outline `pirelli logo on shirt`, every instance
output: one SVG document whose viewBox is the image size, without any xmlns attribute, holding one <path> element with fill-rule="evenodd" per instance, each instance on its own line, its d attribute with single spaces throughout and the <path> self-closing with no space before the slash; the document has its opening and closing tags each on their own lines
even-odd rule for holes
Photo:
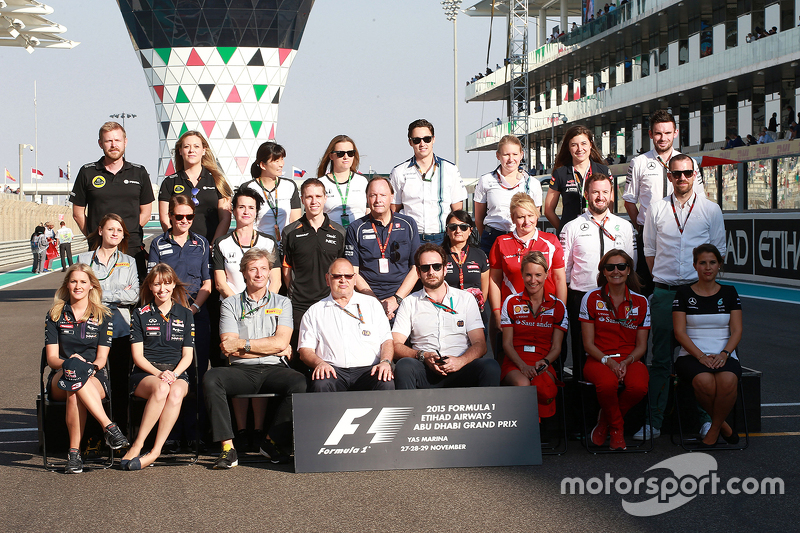
<svg viewBox="0 0 800 533">
<path fill-rule="evenodd" d="M 283 308 L 273 308 L 271 309 L 265 309 L 264 315 L 281 315 L 283 310 L 281 309 Z"/>
</svg>

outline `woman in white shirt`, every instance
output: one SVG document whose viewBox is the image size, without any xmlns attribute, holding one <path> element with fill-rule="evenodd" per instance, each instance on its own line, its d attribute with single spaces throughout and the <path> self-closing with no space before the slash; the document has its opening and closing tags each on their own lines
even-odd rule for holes
<svg viewBox="0 0 800 533">
<path fill-rule="evenodd" d="M 358 150 L 352 138 L 346 135 L 337 135 L 330 142 L 320 161 L 317 171 L 317 175 L 325 186 L 326 200 L 323 210 L 329 217 L 331 221 L 340 224 L 346 228 L 353 222 L 367 213 L 366 202 L 366 190 L 368 183 L 368 179 L 357 172 L 360 159 Z"/>
<path fill-rule="evenodd" d="M 519 168 L 520 162 L 523 156 L 521 143 L 516 136 L 506 135 L 500 140 L 496 154 L 499 164 L 495 170 L 480 177 L 474 191 L 475 220 L 480 238 L 480 248 L 488 255 L 497 237 L 511 231 L 514 225 L 511 219 L 509 207 L 512 196 L 519 192 L 524 192 L 533 198 L 535 205 L 540 208 L 542 204 L 542 190 L 540 182 L 534 177 Z"/>
</svg>

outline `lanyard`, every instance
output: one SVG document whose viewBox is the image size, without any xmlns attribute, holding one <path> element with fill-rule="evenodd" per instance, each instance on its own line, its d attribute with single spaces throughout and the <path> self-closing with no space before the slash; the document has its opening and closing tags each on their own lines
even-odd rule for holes
<svg viewBox="0 0 800 533">
<path fill-rule="evenodd" d="M 362 324 L 366 323 L 365 322 L 363 318 L 362 312 L 360 310 L 360 306 L 358 303 L 357 306 L 358 316 L 357 316 L 348 310 L 337 303 L 337 307 L 344 311 L 346 314 L 358 320 Z"/>
<path fill-rule="evenodd" d="M 605 224 L 608 219 L 607 215 L 603 220 L 602 225 L 597 223 L 593 216 L 589 219 L 597 226 L 599 230 L 600 248 L 600 252 L 601 258 L 604 254 L 605 243 L 604 240 L 604 235 L 609 238 L 613 242 L 615 242 L 615 237 L 605 228 Z"/>
<path fill-rule="evenodd" d="M 592 167 L 590 162 L 585 178 L 582 178 L 579 171 L 574 167 L 572 168 L 576 183 L 580 199 L 581 205 L 581 212 L 584 212 L 586 208 L 586 200 L 583 193 L 584 189 L 585 179 L 592 176 Z"/>
<path fill-rule="evenodd" d="M 689 218 L 692 213 L 694 207 L 697 199 L 696 195 L 691 205 L 688 213 L 682 227 L 678 218 L 676 209 L 674 203 L 674 194 L 670 198 L 673 213 L 676 223 L 681 234 L 683 234 L 685 228 L 688 223 Z"/>
<path fill-rule="evenodd" d="M 343 197 L 340 186 L 336 177 L 334 173 L 332 173 L 333 182 L 336 186 L 341 201 L 342 207 L 342 218 L 347 217 L 347 202 L 349 195 L 349 191 L 353 176 L 353 173 L 351 172 L 348 177 L 346 191 Z"/>
<path fill-rule="evenodd" d="M 425 223 L 425 189 L 424 182 L 433 182 L 433 174 L 438 167 L 439 180 L 438 181 L 438 223 L 440 232 L 444 232 L 444 228 L 442 218 L 444 214 L 443 209 L 443 182 L 442 167 L 444 166 L 437 162 L 435 155 L 434 156 L 432 166 L 424 174 L 415 159 L 414 164 L 417 170 L 420 174 L 423 182 L 421 196 L 422 194 L 422 203 L 421 208 L 423 221 L 422 226 L 424 231 Z M 430 172 L 430 178 L 426 179 L 427 172 Z M 419 233 L 425 233 L 423 230 Z"/>
<path fill-rule="evenodd" d="M 608 292 L 608 287 L 606 286 L 601 293 L 610 313 L 612 316 L 613 321 L 621 325 L 627 326 L 630 322 L 630 317 L 633 307 L 629 289 L 625 287 L 625 298 L 623 303 L 627 303 L 626 312 L 624 319 L 617 318 L 616 313 L 616 306 L 614 305 Z"/>
<path fill-rule="evenodd" d="M 445 304 L 437 302 L 428 296 L 426 295 L 427 300 L 433 304 L 436 308 L 444 311 L 451 314 L 457 314 L 453 307 L 452 295 L 450 298 L 450 305 L 449 307 Z"/>
<path fill-rule="evenodd" d="M 546 311 L 552 308 L 545 305 L 546 295 L 547 294 L 543 293 L 542 301 L 536 311 L 534 313 L 532 303 L 530 299 L 526 300 L 523 300 L 523 302 L 527 302 L 532 314 L 532 318 L 534 321 Z"/>
<path fill-rule="evenodd" d="M 667 160 L 666 164 L 661 158 L 658 154 L 656 158 L 663 168 L 662 185 L 663 187 L 661 196 L 662 198 L 667 195 L 667 189 L 668 181 L 667 174 L 669 171 L 668 165 L 671 158 Z"/>
<path fill-rule="evenodd" d="M 450 252 L 452 256 L 454 256 L 455 261 L 458 266 L 459 272 L 459 279 L 460 289 L 464 290 L 464 281 L 463 266 L 466 260 L 468 254 L 469 246 L 467 245 L 466 249 L 461 251 L 457 253 L 452 251 Z"/>
<path fill-rule="evenodd" d="M 274 191 L 275 197 L 274 204 L 270 192 L 263 184 L 260 178 L 256 180 L 259 185 L 264 193 L 267 203 L 269 207 L 272 211 L 275 219 L 275 225 L 277 229 L 278 223 L 278 195 L 279 177 L 276 179 Z"/>
<path fill-rule="evenodd" d="M 246 303 L 245 292 L 240 294 L 240 299 L 242 311 L 240 318 L 240 321 L 252 314 L 258 311 L 262 308 L 269 304 L 271 298 L 268 290 L 266 293 L 266 301 L 262 304 L 245 312 L 245 305 Z"/>
<path fill-rule="evenodd" d="M 114 264 L 111 269 L 104 278 L 98 278 L 98 281 L 103 281 L 109 278 L 112 274 L 117 266 L 120 252 L 117 250 L 115 250 L 114 257 Z M 97 251 L 95 251 L 92 258 L 93 263 L 97 257 Z"/>
<path fill-rule="evenodd" d="M 516 254 L 515 254 L 518 259 L 522 257 L 531 247 L 531 245 L 535 243 L 538 239 L 537 238 L 533 238 L 520 249 L 519 248 Z M 515 242 L 519 247 L 520 240 L 518 236 L 514 235 Z M 521 263 L 521 258 L 520 261 Z"/>
<path fill-rule="evenodd" d="M 232 237 L 236 245 L 241 249 L 242 253 L 244 253 L 244 248 L 241 244 L 236 233 L 236 231 L 232 232 Z M 253 232 L 251 238 L 251 242 L 249 248 L 251 248 L 255 245 L 257 232 L 253 228 Z"/>
<path fill-rule="evenodd" d="M 529 176 L 524 172 L 517 172 L 520 176 L 518 183 L 515 185 L 510 187 L 506 187 L 503 183 L 502 178 L 500 171 L 500 167 L 499 165 L 495 171 L 495 175 L 499 185 L 505 190 L 513 190 L 517 188 L 520 184 L 524 182 L 525 186 L 525 190 L 526 194 L 529 194 Z"/>
<path fill-rule="evenodd" d="M 377 227 L 375 225 L 374 221 L 371 222 L 372 227 L 375 234 L 376 238 L 380 251 L 382 259 L 385 259 L 385 252 L 389 242 L 390 237 L 392 230 L 392 223 L 393 217 L 390 217 L 386 239 L 386 243 L 382 243 L 378 235 Z"/>
</svg>

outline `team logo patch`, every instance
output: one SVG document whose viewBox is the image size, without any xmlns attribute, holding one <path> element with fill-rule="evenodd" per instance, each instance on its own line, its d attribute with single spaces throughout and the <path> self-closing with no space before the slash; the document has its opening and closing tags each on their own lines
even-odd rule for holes
<svg viewBox="0 0 800 533">
<path fill-rule="evenodd" d="M 70 369 L 65 369 L 64 372 L 64 377 L 69 380 L 75 380 L 77 379 L 77 375 L 75 371 Z"/>
<path fill-rule="evenodd" d="M 185 326 L 184 325 L 183 321 L 176 319 L 174 319 L 173 322 L 172 321 L 174 327 L 177 327 L 181 328 Z"/>
<path fill-rule="evenodd" d="M 399 223 L 395 223 L 395 229 L 399 229 L 401 226 L 401 224 Z"/>
<path fill-rule="evenodd" d="M 150 311 L 150 306 L 151 305 L 147 304 L 139 310 L 140 314 L 140 315 L 145 314 L 145 313 Z"/>
<path fill-rule="evenodd" d="M 457 322 L 457 326 L 459 327 L 463 327 L 464 325 L 464 321 L 462 320 L 458 320 Z"/>
<path fill-rule="evenodd" d="M 179 184 L 174 186 L 174 193 L 177 194 L 183 193 L 185 191 L 185 187 L 183 185 L 179 185 Z"/>
<path fill-rule="evenodd" d="M 372 333 L 368 330 L 361 330 L 362 337 L 363 336 L 370 336 L 371 334 Z"/>
<path fill-rule="evenodd" d="M 697 302 L 696 298 L 692 297 L 690 297 L 688 301 L 689 304 L 692 305 L 696 305 L 697 303 Z"/>
<path fill-rule="evenodd" d="M 282 309 L 280 308 L 273 308 L 271 309 L 265 309 L 265 315 L 281 315 L 282 313 Z"/>
<path fill-rule="evenodd" d="M 129 262 L 119 262 L 115 264 L 117 265 L 115 266 L 124 267 L 129 267 L 131 266 Z"/>
<path fill-rule="evenodd" d="M 587 223 L 582 223 L 580 227 L 581 232 L 582 231 L 584 231 L 588 230 L 589 226 Z"/>
<path fill-rule="evenodd" d="M 647 164 L 647 168 L 648 170 L 652 170 L 655 169 L 656 165 L 657 164 L 653 161 L 649 161 Z"/>
<path fill-rule="evenodd" d="M 723 300 L 724 299 L 720 298 L 717 303 L 718 306 L 722 306 L 723 304 Z"/>
<path fill-rule="evenodd" d="M 606 306 L 604 302 L 602 301 L 597 301 L 596 304 L 596 310 L 605 310 L 606 308 Z"/>
<path fill-rule="evenodd" d="M 92 185 L 96 188 L 102 188 L 106 183 L 106 179 L 102 176 L 97 176 L 91 181 Z"/>
<path fill-rule="evenodd" d="M 514 308 L 514 314 L 526 314 L 530 313 L 530 311 L 529 306 L 525 305 L 515 305 Z"/>
<path fill-rule="evenodd" d="M 148 331 L 159 331 L 160 329 L 160 327 L 158 326 L 147 326 L 146 329 Z"/>
<path fill-rule="evenodd" d="M 72 385 L 71 390 L 77 390 L 81 388 L 83 384 L 82 382 L 77 382 Z"/>
</svg>

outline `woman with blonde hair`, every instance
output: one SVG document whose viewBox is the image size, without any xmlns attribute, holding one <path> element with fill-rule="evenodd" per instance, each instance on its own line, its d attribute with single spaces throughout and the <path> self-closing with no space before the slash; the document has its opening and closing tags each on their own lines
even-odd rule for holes
<svg viewBox="0 0 800 533">
<path fill-rule="evenodd" d="M 499 140 L 496 156 L 499 163 L 496 169 L 480 177 L 475 187 L 474 197 L 475 207 L 475 220 L 480 240 L 480 247 L 488 255 L 496 238 L 512 230 L 514 225 L 509 214 L 510 199 L 518 192 L 523 192 L 531 196 L 538 209 L 542 204 L 542 189 L 540 181 L 519 167 L 524 156 L 521 143 L 515 135 L 506 135 Z"/>
<path fill-rule="evenodd" d="M 109 309 L 101 303 L 102 291 L 99 281 L 88 264 L 76 263 L 68 269 L 61 286 L 56 293 L 53 305 L 46 316 L 45 333 L 46 357 L 48 366 L 52 369 L 47 381 L 49 395 L 53 400 L 66 402 L 66 421 L 69 437 L 69 449 L 65 472 L 77 474 L 83 472 L 83 464 L 80 452 L 80 445 L 84 430 L 87 411 L 103 426 L 107 444 L 114 450 L 129 445 L 127 440 L 117 425 L 108 418 L 101 401 L 109 394 L 108 375 L 105 368 L 112 339 L 112 324 Z"/>
<path fill-rule="evenodd" d="M 173 268 L 163 262 L 153 267 L 143 282 L 140 297 L 140 307 L 134 311 L 131 326 L 131 350 L 134 366 L 129 380 L 131 393 L 147 400 L 137 436 L 121 462 L 122 470 L 140 470 L 152 464 L 161 454 L 162 448 L 180 414 L 182 402 L 188 392 L 189 384 L 188 370 L 193 360 L 194 336 L 194 324 L 192 312 L 188 309 L 187 293 Z M 158 428 L 153 447 L 148 453 L 141 454 L 146 439 L 157 422 Z"/>
<path fill-rule="evenodd" d="M 169 201 L 172 196 L 180 194 L 189 197 L 195 207 L 196 216 L 191 227 L 193 232 L 203 236 L 211 243 L 217 238 L 224 235 L 228 232 L 231 220 L 230 201 L 232 190 L 221 170 L 217 166 L 216 159 L 206 139 L 200 132 L 191 130 L 181 135 L 174 148 L 175 166 L 175 173 L 165 178 L 159 191 L 158 200 L 160 222 L 163 230 L 167 231 L 170 227 L 169 214 Z"/>
<path fill-rule="evenodd" d="M 317 171 L 317 175 L 324 185 L 327 199 L 324 205 L 323 210 L 333 222 L 340 224 L 345 228 L 359 218 L 366 214 L 366 190 L 369 180 L 358 172 L 360 158 L 358 150 L 353 139 L 346 135 L 337 135 L 330 142 L 320 161 Z"/>
</svg>

